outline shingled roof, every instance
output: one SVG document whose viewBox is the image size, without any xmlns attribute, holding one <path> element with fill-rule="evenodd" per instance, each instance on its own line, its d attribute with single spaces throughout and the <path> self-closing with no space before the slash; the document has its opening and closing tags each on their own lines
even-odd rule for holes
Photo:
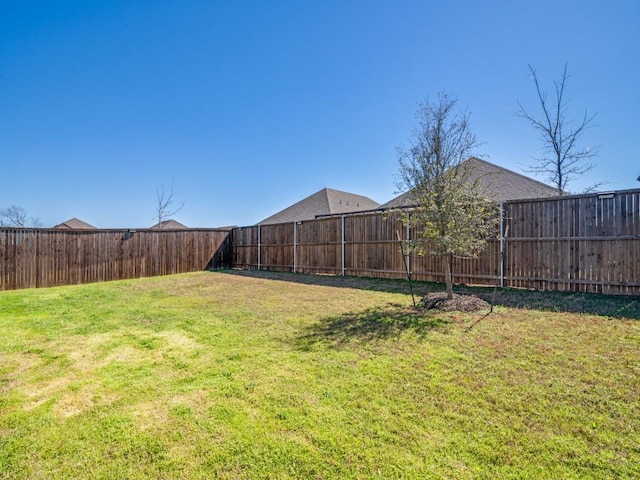
<svg viewBox="0 0 640 480">
<path fill-rule="evenodd" d="M 370 210 L 378 208 L 379 204 L 368 197 L 347 192 L 325 188 L 259 222 L 259 225 L 291 222 L 296 221 L 310 220 L 315 218 L 320 215 L 325 215 L 351 213 Z"/>
<path fill-rule="evenodd" d="M 553 197 L 558 195 L 558 190 L 537 180 L 478 158 L 473 157 L 460 164 L 468 166 L 471 170 L 469 178 L 471 182 L 479 181 L 484 194 L 496 201 L 503 201 L 527 199 Z M 384 204 L 379 208 L 396 208 L 410 205 L 410 192 L 406 192 Z"/>
<path fill-rule="evenodd" d="M 85 222 L 79 219 L 74 217 L 53 227 L 55 229 L 79 230 L 96 229 L 96 227 Z"/>
<path fill-rule="evenodd" d="M 148 228 L 154 230 L 175 230 L 188 229 L 187 226 L 173 219 L 162 221 Z"/>
</svg>

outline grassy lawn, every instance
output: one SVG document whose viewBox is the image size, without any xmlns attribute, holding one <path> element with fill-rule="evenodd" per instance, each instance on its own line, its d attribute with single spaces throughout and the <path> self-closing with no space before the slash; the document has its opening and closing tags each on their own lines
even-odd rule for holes
<svg viewBox="0 0 640 480">
<path fill-rule="evenodd" d="M 491 315 L 430 312 L 414 315 L 404 282 L 262 273 L 206 272 L 166 277 L 47 289 L 0 292 L 0 479 L 91 478 L 119 479 L 154 478 L 302 478 L 599 479 L 640 478 L 640 303 L 638 298 L 551 294 L 510 291 L 499 292 Z M 491 290 L 472 290 L 491 298 Z M 420 284 L 421 293 L 436 286 Z"/>
</svg>

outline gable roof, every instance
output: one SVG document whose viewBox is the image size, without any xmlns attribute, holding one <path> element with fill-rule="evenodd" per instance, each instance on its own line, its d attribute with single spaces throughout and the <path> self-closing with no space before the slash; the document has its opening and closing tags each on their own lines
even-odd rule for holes
<svg viewBox="0 0 640 480">
<path fill-rule="evenodd" d="M 350 213 L 375 209 L 379 207 L 378 203 L 368 197 L 347 192 L 325 188 L 259 222 L 258 224 L 270 224 L 309 220 L 313 219 L 320 215 L 324 215 Z"/>
<path fill-rule="evenodd" d="M 188 229 L 189 227 L 173 219 L 162 221 L 148 228 L 154 230 L 173 230 Z"/>
<path fill-rule="evenodd" d="M 74 217 L 53 227 L 55 229 L 70 229 L 77 230 L 90 229 L 92 230 L 97 228 L 79 219 Z"/>
<path fill-rule="evenodd" d="M 478 181 L 484 194 L 496 201 L 503 201 L 551 197 L 558 196 L 557 189 L 537 180 L 481 159 L 471 157 L 460 165 L 466 165 L 471 169 L 469 178 L 471 182 Z M 381 208 L 396 208 L 411 205 L 410 192 L 406 192 L 382 205 Z"/>
</svg>

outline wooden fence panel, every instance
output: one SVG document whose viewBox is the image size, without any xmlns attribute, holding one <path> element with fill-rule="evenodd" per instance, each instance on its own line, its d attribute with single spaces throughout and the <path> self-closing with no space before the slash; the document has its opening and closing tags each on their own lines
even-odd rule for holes
<svg viewBox="0 0 640 480">
<path fill-rule="evenodd" d="M 292 271 L 294 260 L 293 248 L 294 242 L 294 223 L 286 223 L 284 224 L 267 225 L 260 227 L 260 268 L 279 271 Z"/>
<path fill-rule="evenodd" d="M 120 230 L 68 230 L 0 228 L 0 290 L 66 285 L 179 273 L 231 265 L 231 251 L 230 230 L 196 229 L 169 231 L 141 230 L 134 231 Z"/>
<path fill-rule="evenodd" d="M 296 271 L 303 273 L 332 274 L 341 274 L 342 270 L 342 222 L 340 217 L 333 217 L 310 221 L 306 221 L 297 223 L 296 264 Z"/>
<path fill-rule="evenodd" d="M 625 191 L 530 201 L 509 202 L 505 204 L 505 228 L 508 232 L 506 243 L 505 284 L 509 286 L 549 290 L 574 291 L 620 294 L 640 294 L 640 258 L 638 254 L 640 239 L 640 190 Z"/>
<path fill-rule="evenodd" d="M 258 247 L 258 227 L 244 227 L 240 228 L 235 228 L 232 233 L 233 243 L 233 266 L 237 268 L 242 268 L 246 269 L 257 268 L 258 264 L 258 257 L 257 253 Z"/>
<path fill-rule="evenodd" d="M 407 228 L 400 213 L 391 213 L 387 214 L 378 214 L 352 215 L 344 217 L 345 233 L 345 273 L 349 275 L 398 278 L 406 275 L 403 257 L 397 237 L 398 233 L 403 240 L 407 239 Z"/>
<path fill-rule="evenodd" d="M 477 258 L 454 258 L 454 282 L 487 285 L 501 284 L 512 287 L 547 290 L 640 294 L 640 189 L 607 193 L 505 202 L 503 206 L 502 238 L 489 239 L 485 251 Z M 319 220 L 302 222 L 293 228 L 295 239 L 288 237 L 280 247 L 292 250 L 288 257 L 284 251 L 276 255 L 277 268 L 310 273 L 322 273 L 397 278 L 405 277 L 405 266 L 398 239 L 398 232 L 402 240 L 419 237 L 420 231 L 411 225 L 409 212 L 409 226 L 402 219 L 408 212 L 391 211 L 330 217 Z M 235 235 L 233 246 L 235 265 L 241 268 L 256 267 L 256 227 L 240 229 L 241 235 Z M 412 254 L 409 261 L 413 277 L 420 280 L 443 282 L 441 260 L 429 254 L 422 255 Z M 273 244 L 268 244 L 271 250 L 277 247 Z"/>
</svg>

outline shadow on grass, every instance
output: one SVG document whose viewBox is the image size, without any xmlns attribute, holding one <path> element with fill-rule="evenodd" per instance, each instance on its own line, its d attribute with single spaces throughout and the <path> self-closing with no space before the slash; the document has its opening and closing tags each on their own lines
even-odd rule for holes
<svg viewBox="0 0 640 480">
<path fill-rule="evenodd" d="M 425 337 L 430 331 L 449 324 L 449 321 L 396 304 L 390 304 L 383 308 L 369 309 L 364 311 L 326 318 L 308 328 L 305 333 L 298 340 L 298 344 L 301 349 L 306 350 L 318 344 L 340 347 L 353 342 L 373 342 L 397 337 L 403 332 L 412 331 L 419 337 Z"/>
<path fill-rule="evenodd" d="M 509 288 L 497 289 L 494 294 L 494 287 L 479 287 L 455 286 L 454 291 L 460 294 L 473 294 L 490 303 L 494 301 L 497 306 L 535 310 L 599 315 L 617 318 L 640 319 L 640 296 L 611 295 L 571 292 L 548 292 Z M 218 272 L 247 277 L 269 279 L 313 285 L 349 288 L 407 294 L 410 293 L 407 281 L 400 279 L 385 279 L 361 277 L 344 277 L 336 275 L 317 275 L 283 272 L 248 270 L 219 270 Z M 444 291 L 444 284 L 425 282 L 414 282 L 414 290 L 417 298 L 431 292 Z"/>
<path fill-rule="evenodd" d="M 538 291 L 508 288 L 496 289 L 495 298 L 495 305 L 532 310 L 596 315 L 614 318 L 640 319 L 640 297 L 636 296 L 608 295 L 590 293 L 570 292 L 558 292 Z M 476 295 L 491 304 L 494 297 L 494 289 L 485 287 L 470 287 L 462 286 L 457 289 L 457 293 Z"/>
</svg>

